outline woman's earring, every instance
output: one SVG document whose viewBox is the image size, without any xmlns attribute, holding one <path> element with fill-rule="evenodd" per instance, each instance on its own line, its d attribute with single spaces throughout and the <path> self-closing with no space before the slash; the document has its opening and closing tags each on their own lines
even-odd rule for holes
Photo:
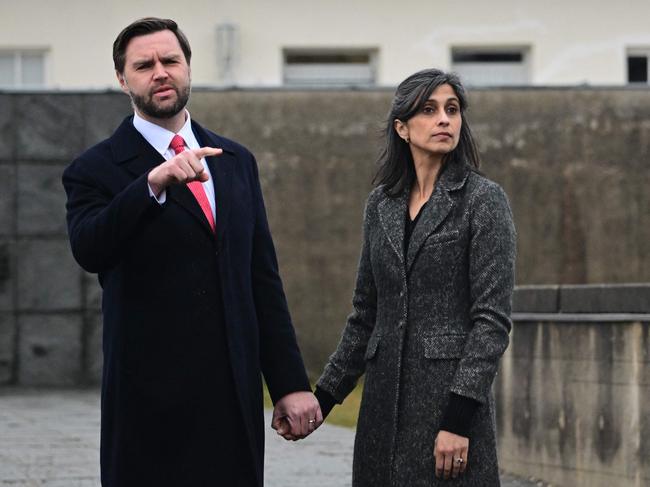
<svg viewBox="0 0 650 487">
<path fill-rule="evenodd" d="M 411 143 L 410 142 L 410 141 L 409 137 L 405 137 L 404 139 L 407 144 Z"/>
</svg>

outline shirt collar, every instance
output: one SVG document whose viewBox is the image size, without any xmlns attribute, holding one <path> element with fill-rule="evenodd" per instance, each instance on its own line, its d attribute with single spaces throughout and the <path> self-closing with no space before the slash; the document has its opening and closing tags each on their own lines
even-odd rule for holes
<svg viewBox="0 0 650 487">
<path fill-rule="evenodd" d="M 157 152 L 164 156 L 169 149 L 171 141 L 176 134 L 160 126 L 148 121 L 143 118 L 134 110 L 133 126 Z M 187 146 L 194 137 L 191 127 L 191 118 L 189 112 L 185 109 L 186 119 L 184 125 L 178 133 L 185 140 Z"/>
</svg>

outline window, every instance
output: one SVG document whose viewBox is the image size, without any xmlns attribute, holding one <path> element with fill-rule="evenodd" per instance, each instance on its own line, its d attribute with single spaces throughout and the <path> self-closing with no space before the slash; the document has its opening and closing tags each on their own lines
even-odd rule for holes
<svg viewBox="0 0 650 487">
<path fill-rule="evenodd" d="M 650 58 L 650 48 L 645 49 L 629 49 L 627 55 L 627 75 L 628 83 L 639 83 L 648 84 L 650 75 L 648 59 Z"/>
<path fill-rule="evenodd" d="M 45 86 L 45 53 L 41 51 L 22 50 L 16 51 L 0 51 L 0 87 L 5 88 L 39 88 Z"/>
<path fill-rule="evenodd" d="M 464 83 L 475 86 L 492 86 L 525 85 L 530 83 L 528 64 L 528 48 L 452 48 L 452 70 L 460 75 Z"/>
<path fill-rule="evenodd" d="M 292 86 L 370 86 L 376 84 L 375 69 L 376 50 L 299 50 L 284 50 L 284 84 Z"/>
</svg>

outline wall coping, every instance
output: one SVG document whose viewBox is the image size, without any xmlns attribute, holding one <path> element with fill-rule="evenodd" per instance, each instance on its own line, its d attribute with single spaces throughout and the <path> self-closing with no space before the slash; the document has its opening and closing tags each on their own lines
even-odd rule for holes
<svg viewBox="0 0 650 487">
<path fill-rule="evenodd" d="M 553 322 L 576 323 L 583 323 L 587 324 L 620 322 L 629 323 L 638 323 L 636 322 L 650 323 L 650 314 L 634 313 L 512 313 L 511 317 L 514 322 Z"/>
<path fill-rule="evenodd" d="M 592 321 L 647 321 L 650 314 L 650 283 L 627 283 L 623 284 L 554 285 L 532 285 L 516 286 L 513 297 L 513 319 L 521 321 L 524 316 L 555 316 L 552 321 L 578 321 L 578 317 Z M 588 315 L 592 315 L 593 319 L 588 319 Z M 554 315 L 562 315 L 561 319 Z"/>
<path fill-rule="evenodd" d="M 239 86 L 226 86 L 192 85 L 192 92 L 213 92 L 217 93 L 228 92 L 297 92 L 362 92 L 393 93 L 398 85 L 352 86 Z M 643 84 L 617 85 L 584 85 L 518 85 L 496 86 L 473 87 L 469 93 L 492 92 L 530 92 L 553 91 L 588 92 L 605 92 L 609 91 L 628 92 L 649 92 L 648 86 Z M 118 87 L 62 88 L 47 87 L 43 88 L 0 88 L 0 95 L 86 95 L 109 94 L 124 94 Z"/>
</svg>

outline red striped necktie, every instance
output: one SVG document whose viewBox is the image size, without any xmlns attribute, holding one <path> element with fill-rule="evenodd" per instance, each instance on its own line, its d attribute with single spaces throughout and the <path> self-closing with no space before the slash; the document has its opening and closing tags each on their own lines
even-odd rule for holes
<svg viewBox="0 0 650 487">
<path fill-rule="evenodd" d="M 201 182 L 199 181 L 194 181 L 187 183 L 187 186 L 193 194 L 200 206 L 213 232 L 215 231 L 215 222 L 211 207 L 206 193 Z M 174 135 L 170 144 L 171 149 L 173 150 L 175 154 L 179 154 L 185 150 L 185 142 L 181 135 Z"/>
</svg>

